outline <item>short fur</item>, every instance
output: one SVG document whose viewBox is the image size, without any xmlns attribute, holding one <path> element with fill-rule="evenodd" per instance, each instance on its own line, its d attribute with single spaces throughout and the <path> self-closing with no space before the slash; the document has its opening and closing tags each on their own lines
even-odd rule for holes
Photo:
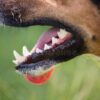
<svg viewBox="0 0 100 100">
<path fill-rule="evenodd" d="M 85 46 L 87 47 L 87 53 L 92 53 L 96 55 L 100 56 L 100 10 L 99 12 L 100 5 L 100 1 L 98 0 L 0 0 L 0 12 L 3 13 L 2 16 L 13 16 L 13 18 L 21 22 L 24 22 L 32 20 L 39 18 L 48 18 L 57 20 L 61 22 L 68 23 L 69 23 L 75 26 L 80 29 L 81 32 L 80 33 L 83 38 L 85 42 Z"/>
</svg>

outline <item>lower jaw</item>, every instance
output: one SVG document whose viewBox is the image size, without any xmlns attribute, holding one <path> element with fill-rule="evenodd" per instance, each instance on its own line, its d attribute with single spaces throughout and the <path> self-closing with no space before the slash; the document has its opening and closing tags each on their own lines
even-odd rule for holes
<svg viewBox="0 0 100 100">
<path fill-rule="evenodd" d="M 26 79 L 30 82 L 34 84 L 40 85 L 46 82 L 47 82 L 47 81 L 50 77 L 52 73 L 54 70 L 54 68 L 51 68 L 53 69 L 49 69 L 51 70 L 49 71 L 44 74 L 40 76 L 30 76 L 26 74 L 25 75 Z"/>
</svg>

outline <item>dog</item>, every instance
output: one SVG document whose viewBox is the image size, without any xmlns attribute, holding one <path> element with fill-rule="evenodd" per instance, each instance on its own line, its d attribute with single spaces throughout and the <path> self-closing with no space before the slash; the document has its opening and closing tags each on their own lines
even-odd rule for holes
<svg viewBox="0 0 100 100">
<path fill-rule="evenodd" d="M 62 62 L 67 61 L 76 57 L 83 54 L 89 53 L 93 54 L 97 56 L 100 56 L 100 0 L 0 0 L 0 23 L 2 23 L 6 25 L 18 27 L 25 27 L 33 25 L 48 25 L 53 26 L 53 27 L 42 34 L 34 48 L 29 52 L 25 46 L 23 48 L 23 56 L 19 55 L 16 51 L 14 51 L 14 55 L 16 59 L 16 60 L 12 61 L 16 64 L 16 70 L 21 73 L 25 75 L 25 76 L 31 83 L 38 84 L 42 84 L 46 82 L 49 78 L 50 77 L 52 72 L 55 68 L 55 65 Z"/>
</svg>

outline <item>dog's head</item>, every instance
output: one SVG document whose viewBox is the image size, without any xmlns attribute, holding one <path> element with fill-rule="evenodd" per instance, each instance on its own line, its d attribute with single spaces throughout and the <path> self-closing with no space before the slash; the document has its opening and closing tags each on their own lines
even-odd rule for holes
<svg viewBox="0 0 100 100">
<path fill-rule="evenodd" d="M 35 46 L 32 50 L 31 52 L 28 52 L 26 47 L 23 47 L 23 55 L 25 56 L 20 56 L 15 50 L 14 53 L 16 60 L 13 62 L 16 63 L 16 70 L 19 72 L 23 73 L 31 82 L 39 84 L 47 81 L 51 74 L 54 69 L 54 65 L 61 62 L 66 61 L 84 53 L 91 53 L 100 56 L 100 27 L 100 1 L 98 0 L 0 0 L 0 22 L 6 25 L 21 27 L 25 27 L 33 25 L 49 25 L 54 27 L 50 29 L 43 33 L 43 34 L 40 38 Z"/>
</svg>

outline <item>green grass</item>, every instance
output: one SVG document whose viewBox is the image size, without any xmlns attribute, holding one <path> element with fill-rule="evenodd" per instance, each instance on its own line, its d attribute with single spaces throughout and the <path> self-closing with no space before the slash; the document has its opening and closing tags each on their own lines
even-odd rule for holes
<svg viewBox="0 0 100 100">
<path fill-rule="evenodd" d="M 25 76 L 20 75 L 15 72 L 14 64 L 12 62 L 13 58 L 14 60 L 13 54 L 13 50 L 16 49 L 21 55 L 22 53 L 22 46 L 25 45 L 31 50 L 31 49 L 34 45 L 42 32 L 46 30 L 49 27 L 40 27 L 40 26 L 25 28 L 14 28 L 2 26 L 0 28 L 0 100 L 100 100 L 100 60 L 95 57 L 96 56 L 90 55 L 84 55 L 77 57 L 76 58 L 72 60 L 58 65 L 58 67 L 56 68 L 48 82 L 42 85 L 34 85 L 28 82 L 24 77 Z"/>
</svg>

